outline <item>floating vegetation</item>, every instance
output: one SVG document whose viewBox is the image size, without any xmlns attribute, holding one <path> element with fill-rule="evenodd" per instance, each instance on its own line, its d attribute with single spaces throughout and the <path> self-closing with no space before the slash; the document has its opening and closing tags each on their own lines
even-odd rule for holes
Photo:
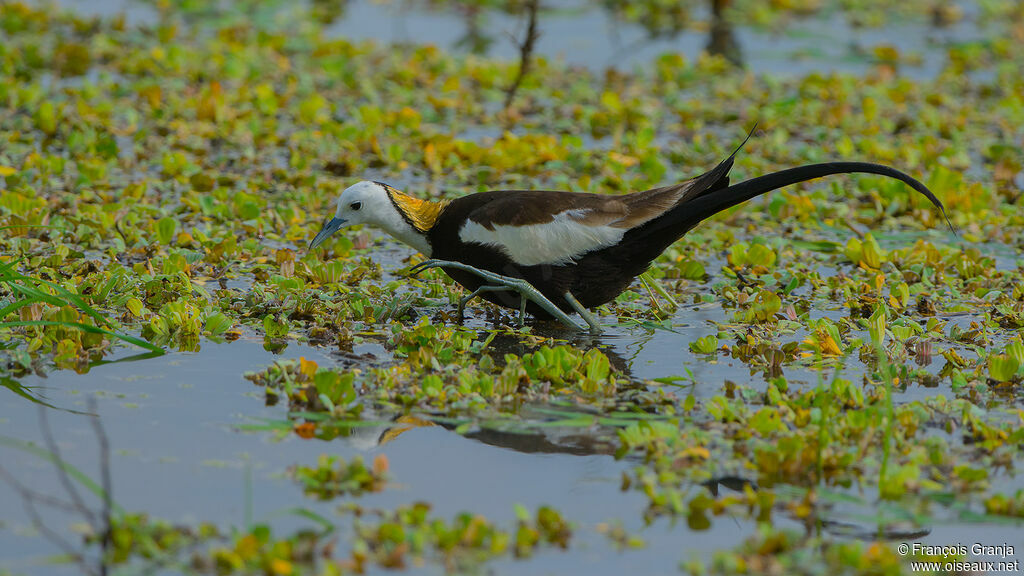
<svg viewBox="0 0 1024 576">
<path fill-rule="evenodd" d="M 350 557 L 339 554 L 334 543 L 333 527 L 325 518 L 318 518 L 321 530 L 305 530 L 284 538 L 275 537 L 269 525 L 260 524 L 227 533 L 208 523 L 194 528 L 173 525 L 141 515 L 130 514 L 118 518 L 112 529 L 113 546 L 106 563 L 113 567 L 143 563 L 160 564 L 199 574 L 327 574 L 362 573 L 372 566 L 390 569 L 412 568 L 431 558 L 452 573 L 465 571 L 501 557 L 528 558 L 545 547 L 568 548 L 572 537 L 572 528 L 555 509 L 542 505 L 534 515 L 521 508 L 517 511 L 519 518 L 513 528 L 505 529 L 478 515 L 461 514 L 449 521 L 432 516 L 428 504 L 420 502 L 392 510 L 353 509 L 357 516 L 353 523 L 355 534 Z M 185 552 L 190 556 L 187 560 L 178 560 Z M 300 509 L 298 515 L 313 515 Z"/>
<path fill-rule="evenodd" d="M 480 515 L 460 514 L 450 522 L 430 517 L 430 505 L 420 502 L 391 511 L 377 513 L 377 523 L 359 520 L 354 527 L 358 535 L 351 569 L 359 573 L 374 564 L 384 568 L 399 569 L 420 563 L 427 554 L 439 556 L 439 562 L 450 572 L 463 572 L 494 558 L 510 554 L 518 558 L 528 558 L 542 547 L 552 546 L 565 549 L 569 544 L 572 534 L 571 527 L 555 509 L 545 506 L 539 508 L 535 516 L 521 508 L 517 510 L 519 518 L 515 530 L 502 530 Z"/>
<path fill-rule="evenodd" d="M 0 263 L 0 286 L 4 286 L 15 299 L 0 309 L 0 329 L 31 328 L 23 332 L 23 338 L 30 338 L 27 347 L 29 354 L 39 349 L 53 350 L 53 362 L 59 367 L 87 371 L 89 362 L 101 356 L 112 340 L 120 340 L 159 354 L 163 353 L 162 349 L 144 340 L 118 331 L 110 321 L 87 303 L 81 294 L 71 291 L 56 283 L 19 274 L 16 269 L 17 262 Z M 91 301 L 104 300 L 121 278 L 114 277 L 101 288 L 99 294 L 89 295 Z M 19 320 L 3 320 L 16 313 Z M 22 369 L 28 368 L 29 364 L 22 361 Z"/>
<path fill-rule="evenodd" d="M 367 468 L 362 458 L 357 457 L 350 462 L 335 456 L 321 455 L 316 467 L 298 466 L 292 471 L 293 478 L 303 486 L 304 493 L 325 500 L 329 500 L 341 495 L 349 494 L 357 496 L 365 492 L 376 492 L 382 490 L 386 483 L 388 464 L 387 458 L 383 455 L 376 456 L 371 467 Z"/>
<path fill-rule="evenodd" d="M 203 406 L 246 419 L 212 429 L 252 432 L 262 451 L 314 450 L 324 455 L 262 471 L 303 506 L 284 511 L 299 524 L 198 517 L 163 519 L 112 505 L 109 528 L 89 529 L 83 546 L 117 569 L 229 574 L 327 574 L 436 566 L 451 573 L 501 571 L 487 563 L 520 560 L 539 570 L 554 551 L 589 555 L 594 534 L 603 548 L 664 555 L 690 573 L 906 574 L 914 557 L 895 553 L 895 542 L 919 539 L 937 524 L 959 535 L 968 523 L 1019 531 L 1024 508 L 1020 479 L 1024 369 L 1024 209 L 1024 54 L 1018 49 L 1024 22 L 1019 2 L 992 0 L 960 13 L 958 5 L 915 0 L 882 10 L 874 2 L 743 2 L 713 9 L 710 23 L 694 5 L 609 2 L 605 7 L 663 39 L 688 28 L 713 31 L 730 22 L 789 35 L 810 33 L 796 24 L 838 15 L 852 25 L 978 25 L 979 37 L 952 42 L 932 33 L 935 69 L 912 81 L 920 56 L 895 45 L 849 42 L 858 67 L 777 77 L 738 68 L 729 53 L 656 56 L 647 66 L 599 73 L 539 56 L 517 82 L 518 64 L 450 53 L 433 46 L 383 46 L 334 37 L 324 23 L 344 9 L 326 1 L 290 8 L 279 2 L 210 7 L 188 2 L 156 2 L 150 25 L 79 16 L 22 2 L 0 2 L 0 383 L 8 396 L 1 424 L 27 405 L 60 406 L 55 373 L 168 354 L 172 362 L 253 342 L 267 357 L 237 370 L 270 408 Z M 420 257 L 361 227 L 331 236 L 316 252 L 306 249 L 341 190 L 363 178 L 386 181 L 419 199 L 443 199 L 488 189 L 557 189 L 615 195 L 676 182 L 728 154 L 753 122 L 760 126 L 733 169 L 736 181 L 790 166 L 847 158 L 896 165 L 919 178 L 942 199 L 958 234 L 948 233 L 934 210 L 901 184 L 866 174 L 792 187 L 714 217 L 665 250 L 639 282 L 597 312 L 611 334 L 587 340 L 540 321 L 514 330 L 514 314 L 480 302 L 456 318 L 463 290 L 438 269 L 410 276 Z M 585 454 L 618 467 L 609 482 L 639 502 L 634 516 L 589 525 L 556 499 L 517 510 L 503 521 L 402 494 L 399 438 L 447 432 L 462 443 L 565 458 Z M 746 538 L 702 550 L 634 551 L 668 520 L 682 532 L 747 527 Z M 518 3 L 432 2 L 439 9 L 519 13 Z M 5 431 L 3 445 L 31 458 L 46 451 Z M 101 485 L 71 467 L 66 475 L 91 490 Z M 498 485 L 487 496 L 514 510 Z"/>
<path fill-rule="evenodd" d="M 264 386 L 268 403 L 276 403 L 278 397 L 283 393 L 288 400 L 290 408 L 295 411 L 327 411 L 344 415 L 349 408 L 358 415 L 359 405 L 355 404 L 356 396 L 354 385 L 355 373 L 343 373 L 319 368 L 316 362 L 301 358 L 297 361 L 284 361 L 276 363 L 261 373 L 248 372 L 243 376 L 258 385 Z"/>
</svg>

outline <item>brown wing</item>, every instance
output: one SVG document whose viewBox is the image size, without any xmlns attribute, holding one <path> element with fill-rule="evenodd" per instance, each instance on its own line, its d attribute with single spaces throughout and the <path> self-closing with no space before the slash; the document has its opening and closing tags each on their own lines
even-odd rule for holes
<svg viewBox="0 0 1024 576">
<path fill-rule="evenodd" d="M 490 230 L 497 226 L 509 226 L 516 227 L 547 223 L 568 212 L 572 219 L 582 224 L 593 226 L 610 226 L 623 229 L 630 229 L 644 224 L 662 215 L 671 209 L 696 197 L 729 186 L 728 173 L 732 166 L 736 151 L 713 169 L 697 177 L 675 184 L 620 196 L 554 191 L 505 191 L 484 193 L 495 196 L 494 200 L 486 203 L 469 214 L 470 219 Z"/>
<path fill-rule="evenodd" d="M 622 218 L 628 215 L 628 208 L 622 197 L 584 193 L 576 193 L 560 191 L 520 191 L 512 190 L 487 193 L 494 195 L 495 199 L 472 211 L 469 215 L 470 219 L 489 229 L 499 226 L 519 227 L 552 222 L 556 216 L 571 211 L 574 219 L 589 225 L 603 225 Z"/>
</svg>

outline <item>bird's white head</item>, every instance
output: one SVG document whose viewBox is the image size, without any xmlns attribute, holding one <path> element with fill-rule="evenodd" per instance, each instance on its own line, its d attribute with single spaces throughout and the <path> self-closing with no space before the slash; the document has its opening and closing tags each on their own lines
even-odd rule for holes
<svg viewBox="0 0 1024 576">
<path fill-rule="evenodd" d="M 365 224 L 380 228 L 428 256 L 430 255 L 430 247 L 425 234 L 429 226 L 420 229 L 417 209 L 422 210 L 422 206 L 430 203 L 407 196 L 383 183 L 371 181 L 361 181 L 345 189 L 338 198 L 334 217 L 324 223 L 323 227 L 310 243 L 310 250 L 319 245 L 340 228 L 360 224 Z"/>
</svg>

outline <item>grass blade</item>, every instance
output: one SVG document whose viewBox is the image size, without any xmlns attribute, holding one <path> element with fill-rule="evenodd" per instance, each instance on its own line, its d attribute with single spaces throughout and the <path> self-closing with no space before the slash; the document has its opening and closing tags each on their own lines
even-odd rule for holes
<svg viewBox="0 0 1024 576">
<path fill-rule="evenodd" d="M 107 329 L 76 322 L 43 321 L 22 321 L 0 322 L 0 328 L 23 326 L 52 326 L 73 327 L 89 333 L 100 333 L 135 345 L 144 348 L 160 355 L 166 353 L 163 349 L 143 339 L 111 331 Z"/>
</svg>

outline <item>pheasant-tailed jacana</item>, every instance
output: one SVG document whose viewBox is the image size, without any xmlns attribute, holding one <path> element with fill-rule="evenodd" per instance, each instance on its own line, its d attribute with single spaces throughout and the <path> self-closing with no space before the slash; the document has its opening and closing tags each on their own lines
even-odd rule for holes
<svg viewBox="0 0 1024 576">
<path fill-rule="evenodd" d="M 926 197 L 945 215 L 944 206 L 926 186 L 909 175 L 888 166 L 861 162 L 827 162 L 783 170 L 731 185 L 728 176 L 738 150 L 708 172 L 681 183 L 620 196 L 570 192 L 505 190 L 477 193 L 450 200 L 428 201 L 408 196 L 381 182 L 361 181 L 341 192 L 334 217 L 326 222 L 309 246 L 314 248 L 343 226 L 365 223 L 380 228 L 429 257 L 412 270 L 416 272 L 438 266 L 471 293 L 460 301 L 460 314 L 466 302 L 477 295 L 502 306 L 520 309 L 520 323 L 526 310 L 539 317 L 554 317 L 573 327 L 577 326 L 566 313 L 575 311 L 585 319 L 592 332 L 601 331 L 589 309 L 607 303 L 624 291 L 665 249 L 700 222 L 721 211 L 775 189 L 824 176 L 845 173 L 869 173 L 899 179 Z"/>
</svg>

